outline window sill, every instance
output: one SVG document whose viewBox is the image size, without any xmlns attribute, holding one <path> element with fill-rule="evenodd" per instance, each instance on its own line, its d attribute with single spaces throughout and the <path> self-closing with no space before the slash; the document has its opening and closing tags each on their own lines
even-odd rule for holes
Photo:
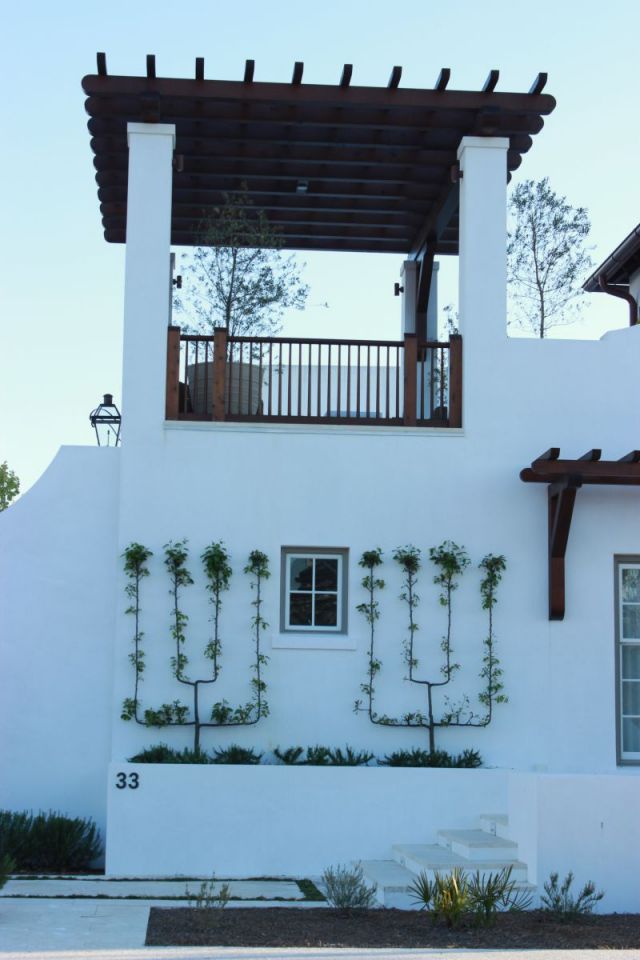
<svg viewBox="0 0 640 960">
<path fill-rule="evenodd" d="M 273 635 L 271 641 L 272 649 L 343 650 L 357 650 L 357 639 L 347 634 L 327 634 L 311 632 L 305 633 L 286 632 Z"/>
</svg>

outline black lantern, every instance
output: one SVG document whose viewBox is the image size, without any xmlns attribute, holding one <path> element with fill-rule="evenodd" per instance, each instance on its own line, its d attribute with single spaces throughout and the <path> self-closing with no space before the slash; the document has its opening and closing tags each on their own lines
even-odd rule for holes
<svg viewBox="0 0 640 960">
<path fill-rule="evenodd" d="M 99 446 L 119 446 L 120 438 L 121 415 L 110 394 L 105 394 L 102 402 L 89 416 L 90 422 L 96 433 L 97 442 Z"/>
</svg>

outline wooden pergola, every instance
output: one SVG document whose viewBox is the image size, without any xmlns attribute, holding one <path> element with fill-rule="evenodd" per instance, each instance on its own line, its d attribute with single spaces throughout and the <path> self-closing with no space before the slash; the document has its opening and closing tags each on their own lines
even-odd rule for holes
<svg viewBox="0 0 640 960">
<path fill-rule="evenodd" d="M 577 459 L 560 459 L 560 448 L 553 447 L 534 460 L 529 468 L 522 469 L 520 479 L 529 483 L 546 483 L 548 492 L 549 604 L 549 620 L 563 620 L 565 612 L 565 557 L 577 491 L 584 484 L 640 486 L 640 450 L 634 450 L 618 460 L 609 461 L 601 460 L 601 449 L 592 449 Z"/>
<path fill-rule="evenodd" d="M 204 59 L 196 58 L 194 79 L 158 78 L 154 56 L 147 56 L 146 76 L 109 76 L 104 53 L 97 54 L 97 73 L 83 78 L 105 239 L 119 244 L 125 241 L 127 198 L 127 122 L 171 123 L 176 127 L 171 241 L 176 245 L 198 245 L 203 221 L 225 198 L 245 187 L 256 208 L 264 211 L 289 249 L 398 253 L 421 263 L 417 314 L 425 312 L 434 255 L 458 252 L 458 187 L 457 150 L 463 136 L 508 137 L 507 171 L 515 171 L 556 101 L 543 92 L 547 74 L 539 74 L 528 93 L 496 92 L 500 72 L 492 69 L 480 91 L 449 90 L 450 71 L 443 68 L 432 89 L 402 89 L 400 67 L 394 67 L 386 88 L 352 86 L 352 65 L 346 64 L 336 85 L 304 84 L 302 62 L 295 63 L 290 83 L 256 82 L 254 61 L 247 60 L 241 81 L 206 80 Z"/>
</svg>

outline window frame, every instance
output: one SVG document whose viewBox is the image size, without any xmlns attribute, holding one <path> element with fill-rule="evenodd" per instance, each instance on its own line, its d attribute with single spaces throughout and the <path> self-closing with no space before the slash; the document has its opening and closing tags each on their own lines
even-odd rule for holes
<svg viewBox="0 0 640 960">
<path fill-rule="evenodd" d="M 348 547 L 314 547 L 282 546 L 281 552 L 280 627 L 281 634 L 296 634 L 306 636 L 345 636 L 348 631 Z M 288 622 L 290 608 L 289 599 L 291 591 L 290 578 L 290 561 L 296 558 L 317 560 L 318 559 L 338 559 L 337 591 L 336 589 L 338 626 L 292 625 Z M 323 591 L 311 590 L 312 596 Z"/>
<path fill-rule="evenodd" d="M 623 751 L 623 695 L 622 685 L 624 680 L 622 666 L 622 654 L 625 646 L 636 646 L 640 648 L 640 638 L 625 639 L 623 633 L 622 573 L 625 568 L 640 569 L 640 555 L 614 555 L 614 604 L 615 626 L 615 714 L 616 736 L 616 752 L 617 766 L 640 766 L 640 752 Z"/>
</svg>

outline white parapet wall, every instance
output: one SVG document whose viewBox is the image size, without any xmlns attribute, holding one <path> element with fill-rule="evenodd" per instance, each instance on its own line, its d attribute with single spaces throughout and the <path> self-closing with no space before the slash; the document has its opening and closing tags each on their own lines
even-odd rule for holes
<svg viewBox="0 0 640 960">
<path fill-rule="evenodd" d="M 570 871 L 574 873 L 573 894 L 591 879 L 606 895 L 599 905 L 599 912 L 640 912 L 640 885 L 638 878 L 640 867 L 640 777 L 633 772 L 607 775 L 571 774 L 536 774 L 511 772 L 508 781 L 508 806 L 510 838 L 518 842 L 520 858 L 527 863 L 530 879 L 541 891 L 551 872 L 558 872 L 561 882 Z"/>
<path fill-rule="evenodd" d="M 114 876 L 212 875 L 238 877 L 262 875 L 319 875 L 328 865 L 362 859 L 390 859 L 392 843 L 435 842 L 437 831 L 445 827 L 476 826 L 478 813 L 505 809 L 508 772 L 499 770 L 423 769 L 418 768 L 203 765 L 111 764 L 108 784 L 107 873 Z"/>
</svg>

